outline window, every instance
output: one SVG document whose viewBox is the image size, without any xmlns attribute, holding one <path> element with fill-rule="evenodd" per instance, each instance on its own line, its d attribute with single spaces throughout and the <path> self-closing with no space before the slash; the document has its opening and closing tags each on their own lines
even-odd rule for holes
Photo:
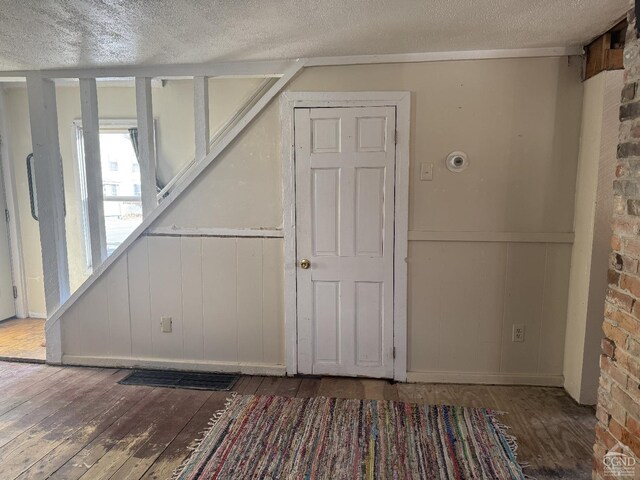
<svg viewBox="0 0 640 480">
<path fill-rule="evenodd" d="M 118 185 L 116 184 L 111 184 L 103 183 L 103 197 L 117 196 L 118 194 Z"/>
<path fill-rule="evenodd" d="M 141 188 L 141 182 L 138 162 L 130 129 L 136 126 L 135 121 L 109 121 L 101 121 L 99 134 L 102 177 L 107 254 L 110 255 L 132 232 L 142 221 Z M 83 203 L 83 236 L 88 269 L 91 267 L 90 235 L 88 229 L 88 202 L 86 190 L 86 171 L 83 148 L 82 127 L 80 122 L 76 122 L 77 157 L 81 180 L 80 185 L 80 196 Z"/>
</svg>

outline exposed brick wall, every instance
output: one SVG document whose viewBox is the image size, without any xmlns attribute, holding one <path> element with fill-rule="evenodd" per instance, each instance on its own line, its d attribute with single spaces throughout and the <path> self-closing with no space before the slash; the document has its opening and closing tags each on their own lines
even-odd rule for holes
<svg viewBox="0 0 640 480">
<path fill-rule="evenodd" d="M 604 455 L 610 452 L 622 453 L 631 457 L 629 464 L 635 463 L 635 478 L 640 478 L 640 145 L 640 43 L 636 37 L 633 10 L 629 15 L 629 25 L 625 50 L 625 86 L 623 90 L 620 111 L 621 120 L 616 177 L 614 184 L 614 214 L 612 223 L 613 233 L 611 244 L 612 250 L 609 274 L 609 287 L 605 305 L 604 336 L 600 360 L 601 372 L 598 394 L 596 437 L 594 464 L 594 479 L 617 478 L 605 473 Z"/>
</svg>

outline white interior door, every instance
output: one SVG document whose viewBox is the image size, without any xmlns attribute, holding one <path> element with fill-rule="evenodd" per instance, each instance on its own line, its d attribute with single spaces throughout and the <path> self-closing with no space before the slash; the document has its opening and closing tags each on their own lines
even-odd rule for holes
<svg viewBox="0 0 640 480">
<path fill-rule="evenodd" d="M 393 316 L 395 137 L 396 114 L 395 107 L 356 107 L 295 109 L 296 227 L 297 254 L 298 368 L 300 373 L 393 378 Z M 310 267 L 304 269 L 303 260 L 309 260 Z"/>
<path fill-rule="evenodd" d="M 0 321 L 15 316 L 15 304 L 13 296 L 13 286 L 11 266 L 8 225 L 5 218 L 6 206 L 5 194 L 3 186 L 2 172 L 0 170 Z"/>
</svg>

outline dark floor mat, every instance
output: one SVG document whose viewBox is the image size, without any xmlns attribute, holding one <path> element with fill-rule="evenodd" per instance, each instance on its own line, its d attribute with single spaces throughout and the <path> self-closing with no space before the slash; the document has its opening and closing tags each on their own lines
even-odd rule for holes
<svg viewBox="0 0 640 480">
<path fill-rule="evenodd" d="M 127 385 L 141 385 L 159 387 L 178 388 L 204 390 L 227 391 L 231 389 L 240 376 L 224 374 L 165 371 L 135 370 L 129 375 L 117 383 Z"/>
</svg>

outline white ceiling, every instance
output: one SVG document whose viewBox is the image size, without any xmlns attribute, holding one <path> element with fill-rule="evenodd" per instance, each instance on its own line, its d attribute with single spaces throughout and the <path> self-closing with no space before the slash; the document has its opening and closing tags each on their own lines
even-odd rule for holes
<svg viewBox="0 0 640 480">
<path fill-rule="evenodd" d="M 196 63 L 220 60 L 278 59 L 308 56 L 323 56 L 568 46 L 581 45 L 608 28 L 629 9 L 629 0 L 239 0 L 0 0 L 0 70 L 33 69 L 99 65 Z"/>
</svg>

